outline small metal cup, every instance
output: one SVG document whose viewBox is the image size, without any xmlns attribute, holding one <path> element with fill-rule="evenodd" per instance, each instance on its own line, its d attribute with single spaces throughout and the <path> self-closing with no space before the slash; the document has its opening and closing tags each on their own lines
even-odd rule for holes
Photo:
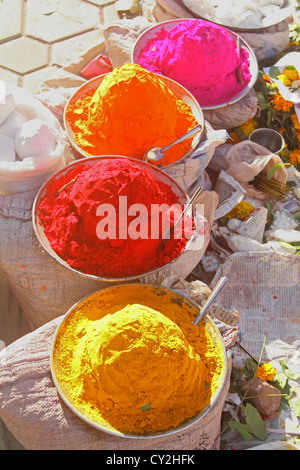
<svg viewBox="0 0 300 470">
<path fill-rule="evenodd" d="M 258 144 L 266 148 L 275 154 L 279 154 L 283 149 L 285 145 L 285 141 L 281 134 L 273 129 L 265 128 L 260 128 L 253 131 L 249 136 L 249 140 Z"/>
</svg>

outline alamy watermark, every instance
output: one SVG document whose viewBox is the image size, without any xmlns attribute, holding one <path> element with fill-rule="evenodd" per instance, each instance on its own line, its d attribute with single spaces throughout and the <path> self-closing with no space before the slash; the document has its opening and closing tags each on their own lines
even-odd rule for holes
<svg viewBox="0 0 300 470">
<path fill-rule="evenodd" d="M 127 196 L 120 196 L 117 206 L 107 203 L 99 205 L 96 212 L 96 216 L 100 218 L 96 227 L 96 233 L 98 238 L 102 240 L 127 240 L 147 239 L 156 240 L 162 238 L 170 239 L 168 238 L 180 239 L 184 237 L 189 240 L 195 232 L 201 233 L 204 229 L 204 218 L 199 216 L 204 216 L 204 207 L 201 203 L 194 206 L 194 215 L 191 208 L 178 224 L 174 231 L 173 228 L 186 206 L 182 206 L 178 203 L 170 206 L 167 204 L 151 204 L 150 208 L 143 204 L 137 203 L 128 206 Z M 194 217 L 196 211 L 198 217 Z"/>
</svg>

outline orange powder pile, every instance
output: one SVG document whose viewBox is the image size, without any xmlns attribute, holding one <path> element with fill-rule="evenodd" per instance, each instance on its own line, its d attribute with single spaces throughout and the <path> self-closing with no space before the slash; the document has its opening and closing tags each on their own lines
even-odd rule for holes
<svg viewBox="0 0 300 470">
<path fill-rule="evenodd" d="M 198 124 L 189 106 L 175 95 L 156 74 L 148 71 L 136 64 L 125 64 L 106 75 L 96 90 L 89 93 L 84 98 L 68 104 L 66 111 L 66 118 L 73 131 L 75 142 L 88 156 L 107 155 L 120 155 L 133 158 L 142 159 L 145 151 L 154 146 L 165 147 Z M 190 147 L 192 138 L 185 142 L 170 149 L 158 163 L 163 166 L 170 164 L 182 157 Z"/>
</svg>

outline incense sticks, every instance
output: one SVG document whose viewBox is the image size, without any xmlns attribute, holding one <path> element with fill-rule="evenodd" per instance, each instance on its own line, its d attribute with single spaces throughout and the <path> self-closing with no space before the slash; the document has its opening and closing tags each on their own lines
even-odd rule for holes
<svg viewBox="0 0 300 470">
<path fill-rule="evenodd" d="M 292 189 L 287 185 L 273 179 L 268 179 L 263 175 L 259 173 L 251 182 L 251 184 L 258 189 L 264 192 L 274 199 L 279 200 L 285 199 L 288 195 L 292 193 Z"/>
</svg>

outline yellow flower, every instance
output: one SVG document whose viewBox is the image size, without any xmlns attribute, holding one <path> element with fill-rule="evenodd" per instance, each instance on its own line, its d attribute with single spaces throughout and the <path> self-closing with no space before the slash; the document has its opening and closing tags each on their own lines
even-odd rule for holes
<svg viewBox="0 0 300 470">
<path fill-rule="evenodd" d="M 240 128 L 244 133 L 248 138 L 251 133 L 251 132 L 255 130 L 259 123 L 253 119 L 251 119 L 249 120 L 240 126 Z"/>
<path fill-rule="evenodd" d="M 299 164 L 300 164 L 300 149 L 296 149 L 290 153 L 289 156 L 289 160 L 292 165 Z"/>
<path fill-rule="evenodd" d="M 233 218 L 237 218 L 243 220 L 244 220 L 253 212 L 254 208 L 251 204 L 245 201 L 242 201 L 236 205 L 226 216 L 226 217 L 230 219 Z"/>
<path fill-rule="evenodd" d="M 285 144 L 283 149 L 279 154 L 280 157 L 285 157 L 287 152 L 287 148 L 288 148 L 287 144 Z"/>
<path fill-rule="evenodd" d="M 256 375 L 256 377 L 262 379 L 260 380 L 269 381 L 273 381 L 276 375 L 277 375 L 277 371 L 275 367 L 271 364 L 273 363 L 269 363 L 265 364 L 262 364 L 262 365 L 258 367 Z"/>
<path fill-rule="evenodd" d="M 291 107 L 293 107 L 293 103 L 284 99 L 280 94 L 281 93 L 278 93 L 274 95 L 272 99 L 273 101 L 273 106 L 276 110 L 280 110 L 285 112 L 289 112 Z"/>
<path fill-rule="evenodd" d="M 299 75 L 296 69 L 294 67 L 293 69 L 289 68 L 285 68 L 281 74 L 277 76 L 277 79 L 281 81 L 285 85 L 289 87 L 292 86 L 293 82 L 297 80 L 299 80 Z"/>
</svg>

